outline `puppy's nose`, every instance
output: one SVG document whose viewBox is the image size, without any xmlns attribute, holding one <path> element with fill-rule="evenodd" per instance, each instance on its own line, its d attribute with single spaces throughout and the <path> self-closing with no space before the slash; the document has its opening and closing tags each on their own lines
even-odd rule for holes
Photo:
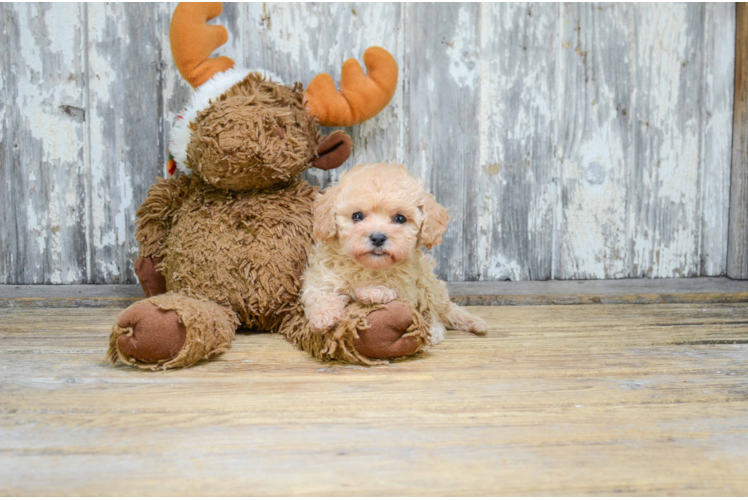
<svg viewBox="0 0 748 500">
<path fill-rule="evenodd" d="M 387 241 L 387 237 L 385 234 L 381 233 L 373 233 L 369 237 L 373 245 L 377 247 L 381 247 Z"/>
</svg>

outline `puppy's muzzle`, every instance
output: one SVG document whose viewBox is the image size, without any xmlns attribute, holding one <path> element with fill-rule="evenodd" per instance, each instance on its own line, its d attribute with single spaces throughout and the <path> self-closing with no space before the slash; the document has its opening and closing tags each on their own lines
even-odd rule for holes
<svg viewBox="0 0 748 500">
<path fill-rule="evenodd" d="M 369 236 L 369 238 L 373 246 L 379 248 L 383 246 L 387 240 L 388 238 L 385 234 L 381 233 L 374 233 Z"/>
</svg>

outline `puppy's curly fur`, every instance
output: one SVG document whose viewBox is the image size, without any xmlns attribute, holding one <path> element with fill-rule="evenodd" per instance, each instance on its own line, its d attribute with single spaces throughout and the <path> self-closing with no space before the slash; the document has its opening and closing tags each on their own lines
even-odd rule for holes
<svg viewBox="0 0 748 500">
<path fill-rule="evenodd" d="M 355 167 L 342 175 L 338 184 L 330 188 L 314 203 L 314 235 L 317 243 L 311 255 L 302 290 L 302 303 L 310 325 L 315 331 L 323 332 L 335 327 L 343 316 L 346 305 L 353 300 L 366 304 L 384 304 L 402 298 L 413 305 L 429 324 L 429 344 L 433 345 L 444 339 L 445 328 L 480 333 L 487 332 L 486 323 L 450 301 L 445 284 L 435 276 L 433 260 L 419 249 L 424 246 L 429 249 L 439 244 L 449 221 L 449 215 L 424 188 L 422 182 L 412 176 L 404 166 L 396 164 L 363 164 Z"/>
</svg>

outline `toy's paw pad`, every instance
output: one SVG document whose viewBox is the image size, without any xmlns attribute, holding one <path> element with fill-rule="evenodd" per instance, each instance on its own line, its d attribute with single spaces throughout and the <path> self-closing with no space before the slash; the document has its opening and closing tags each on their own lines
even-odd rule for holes
<svg viewBox="0 0 748 500">
<path fill-rule="evenodd" d="M 374 304 L 385 304 L 391 302 L 397 298 L 396 292 L 384 286 L 367 286 L 363 287 L 360 287 L 354 291 L 356 298 L 360 303 L 369 305 Z"/>
<path fill-rule="evenodd" d="M 366 330 L 358 330 L 359 338 L 354 340 L 354 346 L 359 353 L 369 358 L 376 359 L 383 359 L 409 355 L 414 353 L 418 348 L 418 340 L 413 337 L 403 337 L 413 321 L 412 311 L 409 307 L 395 301 L 383 308 L 369 314 L 365 320 L 372 326 Z"/>
<path fill-rule="evenodd" d="M 176 312 L 162 310 L 150 302 L 139 302 L 134 304 L 121 313 L 118 319 L 118 326 L 122 328 L 131 328 L 132 333 L 120 336 L 117 340 L 120 351 L 125 355 L 143 361 L 158 361 L 172 359 L 178 355 L 186 340 L 186 330 Z"/>
</svg>

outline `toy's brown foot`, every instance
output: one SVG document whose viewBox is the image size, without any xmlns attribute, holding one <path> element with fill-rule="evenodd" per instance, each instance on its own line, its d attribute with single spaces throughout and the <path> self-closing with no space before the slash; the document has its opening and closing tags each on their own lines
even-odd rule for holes
<svg viewBox="0 0 748 500">
<path fill-rule="evenodd" d="M 367 315 L 366 320 L 372 327 L 365 329 L 358 329 L 358 338 L 353 340 L 354 347 L 361 355 L 375 359 L 383 359 L 411 355 L 419 349 L 419 339 L 414 336 L 405 336 L 413 322 L 413 314 L 410 307 L 398 302 L 391 302 L 386 306 Z"/>
<path fill-rule="evenodd" d="M 194 298 L 172 292 L 154 296 L 132 305 L 121 313 L 110 334 L 107 358 L 111 363 L 121 362 L 141 368 L 153 370 L 179 368 L 193 365 L 201 360 L 210 358 L 227 350 L 240 323 L 232 310 L 208 300 Z"/>
<path fill-rule="evenodd" d="M 337 360 L 371 366 L 387 364 L 387 359 L 410 355 L 421 351 L 429 346 L 429 326 L 419 312 L 403 301 L 394 301 L 384 305 L 365 305 L 354 301 L 347 306 L 345 315 L 335 328 L 321 333 L 311 329 L 302 309 L 286 320 L 280 330 L 297 346 L 319 359 L 325 361 Z"/>
<path fill-rule="evenodd" d="M 132 330 L 129 334 L 120 335 L 117 340 L 120 352 L 125 355 L 142 361 L 157 361 L 170 360 L 177 356 L 186 341 L 186 328 L 181 322 L 176 312 L 163 310 L 149 302 L 137 302 L 121 313 L 117 323 L 120 328 Z"/>
</svg>

